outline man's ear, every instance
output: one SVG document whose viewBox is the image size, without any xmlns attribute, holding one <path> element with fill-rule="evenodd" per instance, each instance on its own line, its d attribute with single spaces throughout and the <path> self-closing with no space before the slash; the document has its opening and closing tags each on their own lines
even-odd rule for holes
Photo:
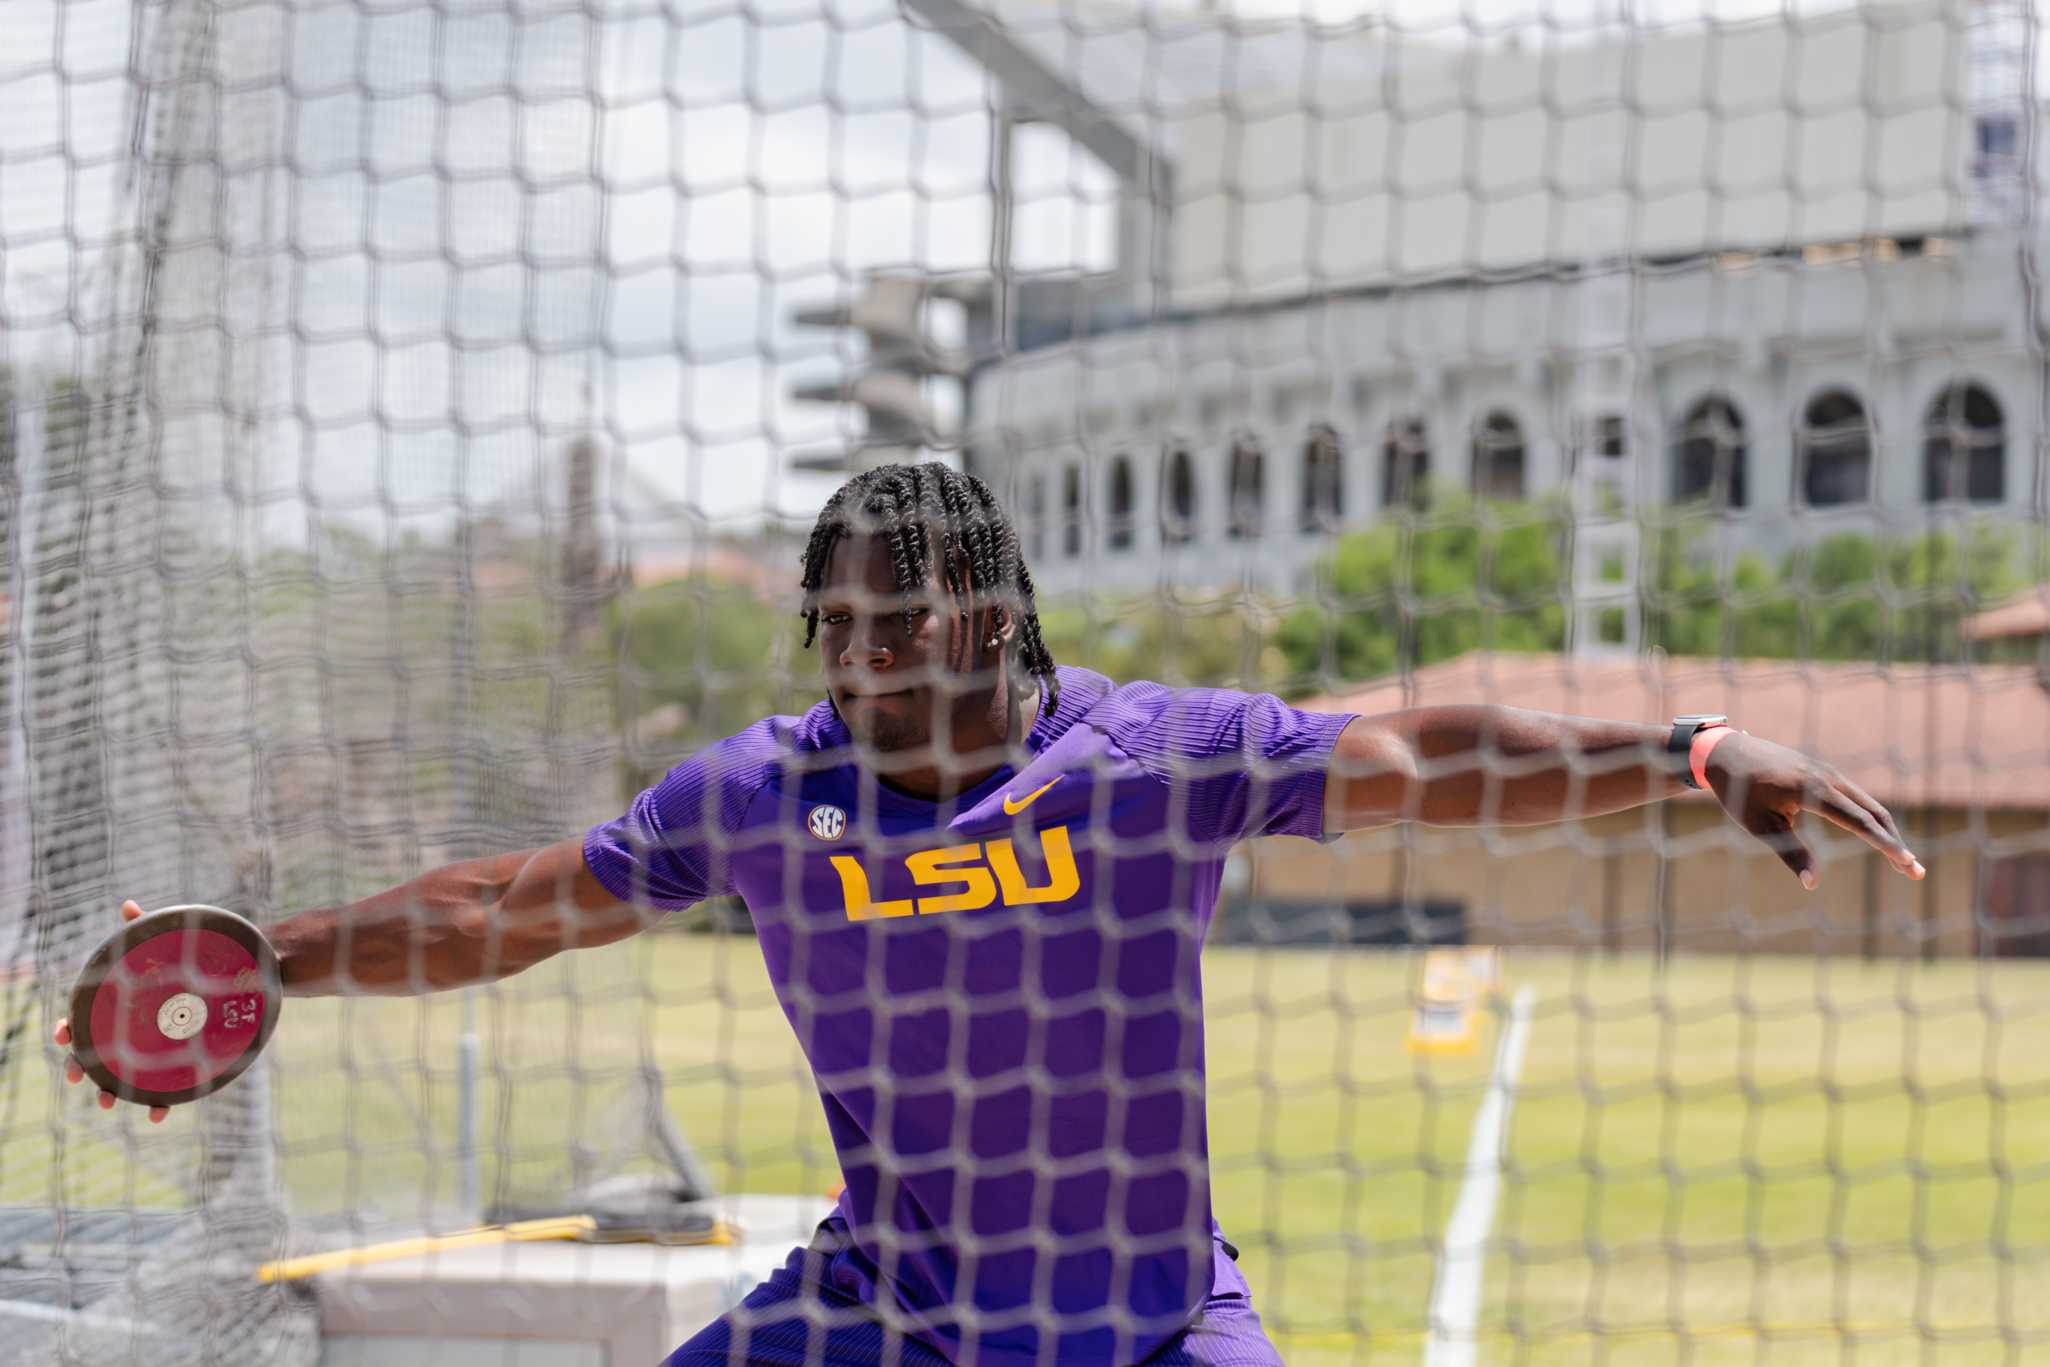
<svg viewBox="0 0 2050 1367">
<path fill-rule="evenodd" d="M 993 604 L 989 610 L 990 632 L 1001 642 L 1007 644 L 1015 637 L 1018 625 L 1016 615 L 1001 604 Z"/>
</svg>

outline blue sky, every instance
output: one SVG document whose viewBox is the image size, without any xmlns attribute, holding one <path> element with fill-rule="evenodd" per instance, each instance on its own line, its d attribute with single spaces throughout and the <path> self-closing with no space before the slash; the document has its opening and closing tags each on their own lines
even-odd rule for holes
<svg viewBox="0 0 2050 1367">
<path fill-rule="evenodd" d="M 976 269 L 988 259 L 987 92 L 981 74 L 942 39 L 914 31 L 878 0 L 751 7 L 611 5 L 595 23 L 581 4 L 300 3 L 226 8 L 221 41 L 251 85 L 292 83 L 291 119 L 242 151 L 297 168 L 289 177 L 242 171 L 244 192 L 273 202 L 274 307 L 299 336 L 280 345 L 278 386 L 300 383 L 309 421 L 289 423 L 268 478 L 330 507 L 447 503 L 465 479 L 477 495 L 518 481 L 534 460 L 534 431 L 595 419 L 646 482 L 710 518 L 743 522 L 770 508 L 810 512 L 831 482 L 785 474 L 778 452 L 837 444 L 847 415 L 782 399 L 791 381 L 840 369 L 845 340 L 787 326 L 792 308 L 843 295 L 874 266 Z M 128 6 L 109 0 L 60 0 L 0 8 L 0 219 L 9 356 L 18 366 L 73 368 L 82 348 L 70 314 L 92 317 L 125 128 Z M 1108 215 L 1076 208 L 1066 182 L 1101 193 L 1103 180 L 1047 135 L 1025 149 L 1028 204 L 1019 226 L 1022 265 L 1107 259 Z M 451 411 L 482 431 L 463 439 L 426 428 Z M 364 417 L 370 398 L 404 430 L 382 435 Z"/>
<path fill-rule="evenodd" d="M 894 0 L 599 0 L 221 0 L 217 28 L 245 107 L 288 110 L 270 129 L 231 129 L 242 223 L 270 204 L 268 226 L 247 228 L 275 282 L 270 380 L 281 415 L 254 481 L 285 532 L 307 504 L 388 520 L 445 518 L 457 502 L 531 485 L 537 462 L 584 422 L 609 434 L 611 449 L 676 508 L 730 524 L 814 510 L 831 481 L 787 474 L 781 453 L 839 444 L 850 415 L 784 400 L 789 384 L 842 369 L 844 340 L 787 326 L 793 308 L 847 294 L 867 269 L 897 265 L 973 271 L 987 263 L 989 81 L 947 41 L 904 20 Z M 104 263 L 129 91 L 129 0 L 49 0 L 0 6 L 0 303 L 13 362 L 53 369 L 80 365 L 73 313 L 89 319 Z M 1021 150 L 1017 265 L 1107 264 L 1111 232 L 1107 178 L 1054 132 L 1033 129 Z M 1426 40 L 1572 35 L 1615 20 L 1617 0 L 1384 0 L 1375 19 Z M 1782 12 L 1764 0 L 1644 0 L 1630 12 L 1639 25 L 1728 20 Z M 1248 20 L 1359 21 L 1352 0 L 1223 0 Z"/>
</svg>

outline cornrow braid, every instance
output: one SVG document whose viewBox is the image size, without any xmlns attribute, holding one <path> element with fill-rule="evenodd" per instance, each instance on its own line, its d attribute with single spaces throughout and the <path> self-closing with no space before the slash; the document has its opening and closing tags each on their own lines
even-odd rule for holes
<svg viewBox="0 0 2050 1367">
<path fill-rule="evenodd" d="M 1049 711 L 1058 703 L 1055 664 L 1045 644 L 1036 610 L 1033 580 L 1023 560 L 1017 532 L 986 482 L 934 461 L 917 465 L 891 464 L 871 469 L 847 481 L 828 499 L 810 535 L 802 557 L 806 648 L 816 642 L 819 617 L 817 601 L 833 546 L 855 533 L 880 537 L 889 549 L 896 586 L 908 602 L 932 574 L 935 553 L 942 585 L 957 597 L 974 585 L 987 591 L 1008 585 L 1018 628 L 1011 651 L 1026 673 L 1040 682 Z"/>
</svg>

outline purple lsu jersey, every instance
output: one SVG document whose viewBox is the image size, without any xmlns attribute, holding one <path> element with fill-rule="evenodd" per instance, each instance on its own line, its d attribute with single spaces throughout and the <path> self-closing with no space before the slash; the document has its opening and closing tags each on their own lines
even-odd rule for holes
<svg viewBox="0 0 2050 1367">
<path fill-rule="evenodd" d="M 826 700 L 799 717 L 771 717 L 685 761 L 584 842 L 589 869 L 618 898 L 666 909 L 736 892 L 748 904 L 774 989 L 811 1063 L 846 1185 L 839 1205 L 853 1238 L 828 1271 L 833 1283 L 957 1363 L 1137 1363 L 1182 1331 L 1211 1294 L 1240 1275 L 1214 1244 L 1207 1164 L 1200 946 L 1214 912 L 1225 856 L 1239 838 L 1273 833 L 1321 838 L 1326 764 L 1350 714 L 1306 714 L 1269 695 L 1117 684 L 1087 670 L 1060 668 L 1057 705 L 1043 709 L 1024 744 L 1030 759 L 938 804 L 894 791 L 856 763 L 848 731 Z"/>
</svg>

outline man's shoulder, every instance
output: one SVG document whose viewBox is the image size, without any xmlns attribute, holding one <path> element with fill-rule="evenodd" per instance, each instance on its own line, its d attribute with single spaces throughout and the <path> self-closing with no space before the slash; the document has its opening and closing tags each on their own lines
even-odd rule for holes
<svg viewBox="0 0 2050 1367">
<path fill-rule="evenodd" d="M 1150 753 L 1194 727 L 1208 728 L 1244 704 L 1251 695 L 1233 690 L 1194 686 L 1179 686 L 1143 679 L 1118 682 L 1089 670 L 1063 666 L 1056 672 L 1061 684 L 1061 701 L 1056 713 L 1067 713 L 1067 727 L 1082 725 L 1106 736 L 1127 750 Z"/>
<path fill-rule="evenodd" d="M 1252 695 L 1237 690 L 1195 685 L 1174 685 L 1146 679 L 1116 681 L 1087 669 L 1063 666 L 1057 670 L 1063 700 L 1060 711 L 1069 711 L 1067 700 L 1072 697 L 1076 700 L 1071 722 L 1087 722 L 1102 727 L 1142 724 L 1168 714 L 1194 710 L 1207 712 L 1242 705 Z"/>
<path fill-rule="evenodd" d="M 804 761 L 805 756 L 833 749 L 834 742 L 827 731 L 838 722 L 828 703 L 822 702 L 803 714 L 767 716 L 736 732 L 701 747 L 671 769 L 671 778 L 688 774 L 723 787 L 761 787 L 780 769 Z"/>
<path fill-rule="evenodd" d="M 801 714 L 772 716 L 757 724 L 767 729 L 780 749 L 790 752 L 812 752 L 842 748 L 849 743 L 850 738 L 829 698 L 821 698 Z"/>
</svg>

